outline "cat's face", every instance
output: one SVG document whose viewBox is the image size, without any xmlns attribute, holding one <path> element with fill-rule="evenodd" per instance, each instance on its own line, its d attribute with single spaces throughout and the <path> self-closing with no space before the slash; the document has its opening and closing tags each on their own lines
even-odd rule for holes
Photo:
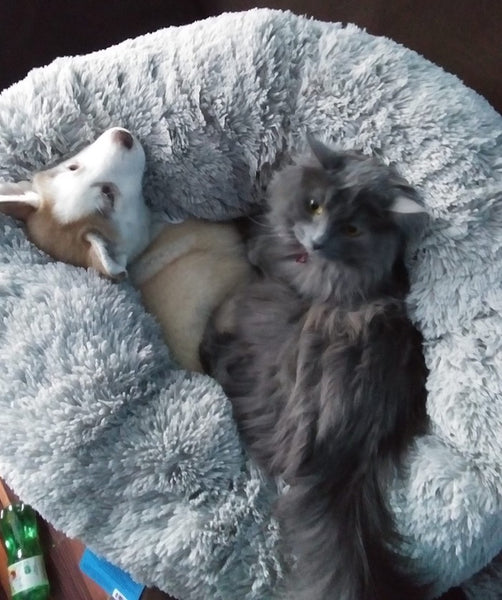
<svg viewBox="0 0 502 600">
<path fill-rule="evenodd" d="M 423 219 L 424 211 L 413 189 L 391 169 L 374 159 L 353 153 L 336 153 L 316 141 L 311 141 L 314 160 L 286 168 L 273 181 L 269 201 L 269 224 L 276 235 L 276 247 L 271 255 L 281 262 L 281 270 L 287 269 L 287 276 L 292 278 L 292 283 L 301 282 L 301 289 L 321 287 L 323 296 L 335 288 L 356 286 L 363 295 L 366 290 L 391 276 L 396 261 L 402 258 L 408 230 Z"/>
</svg>

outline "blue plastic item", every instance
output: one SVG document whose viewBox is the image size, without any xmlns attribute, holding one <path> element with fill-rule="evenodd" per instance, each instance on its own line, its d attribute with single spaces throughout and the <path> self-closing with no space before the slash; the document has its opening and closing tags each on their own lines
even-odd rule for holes
<svg viewBox="0 0 502 600">
<path fill-rule="evenodd" d="M 125 572 L 86 549 L 80 561 L 80 567 L 81 571 L 93 580 L 108 594 L 115 600 L 139 600 L 145 586 L 137 583 Z"/>
</svg>

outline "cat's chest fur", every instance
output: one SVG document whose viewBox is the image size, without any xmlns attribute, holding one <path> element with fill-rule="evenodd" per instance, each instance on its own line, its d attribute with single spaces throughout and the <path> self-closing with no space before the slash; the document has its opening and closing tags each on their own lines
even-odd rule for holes
<svg viewBox="0 0 502 600">
<path fill-rule="evenodd" d="M 367 333 L 369 324 L 375 317 L 384 313 L 387 303 L 383 301 L 377 301 L 352 308 L 345 308 L 337 305 L 335 301 L 321 302 L 317 303 L 304 300 L 291 288 L 276 282 L 262 282 L 247 291 L 244 301 L 245 307 L 240 311 L 242 319 L 240 327 L 243 336 L 257 352 L 267 354 L 269 363 L 279 366 L 285 357 L 295 357 L 295 361 L 308 359 L 303 354 L 307 353 L 308 358 L 319 365 L 323 362 L 322 352 L 331 349 L 331 354 L 338 349 L 341 353 L 350 345 L 363 341 Z"/>
<path fill-rule="evenodd" d="M 295 472 L 311 450 L 314 438 L 318 441 L 329 435 L 343 416 L 344 386 L 347 370 L 357 368 L 370 324 L 374 318 L 385 310 L 383 303 L 376 303 L 349 310 L 338 307 L 333 302 L 311 303 L 303 300 L 289 287 L 276 282 L 260 282 L 248 290 L 241 306 L 239 329 L 240 373 L 236 378 L 243 387 L 237 395 L 244 401 L 233 400 L 238 422 L 245 426 L 246 420 L 252 417 L 255 410 L 259 411 L 264 429 L 270 433 L 253 439 L 259 431 L 254 423 L 253 433 L 247 441 L 252 445 L 257 442 L 256 454 L 270 471 L 286 477 Z M 230 389 L 230 394 L 235 400 L 236 396 Z"/>
</svg>

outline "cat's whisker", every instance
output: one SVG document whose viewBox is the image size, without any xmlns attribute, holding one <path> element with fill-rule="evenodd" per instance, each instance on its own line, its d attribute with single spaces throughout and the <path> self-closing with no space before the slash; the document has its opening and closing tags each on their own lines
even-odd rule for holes
<svg viewBox="0 0 502 600">
<path fill-rule="evenodd" d="M 273 226 L 269 224 L 266 220 L 262 221 L 260 221 L 255 218 L 251 216 L 246 217 L 252 222 L 261 227 L 263 227 L 273 229 Z"/>
</svg>

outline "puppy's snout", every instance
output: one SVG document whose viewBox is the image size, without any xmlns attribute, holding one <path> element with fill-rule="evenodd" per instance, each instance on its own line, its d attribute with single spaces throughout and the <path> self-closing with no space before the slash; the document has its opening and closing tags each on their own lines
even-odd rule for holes
<svg viewBox="0 0 502 600">
<path fill-rule="evenodd" d="M 132 135 L 128 131 L 121 129 L 117 129 L 113 131 L 113 139 L 119 143 L 123 146 L 128 149 L 132 148 L 134 143 L 134 139 Z"/>
</svg>

